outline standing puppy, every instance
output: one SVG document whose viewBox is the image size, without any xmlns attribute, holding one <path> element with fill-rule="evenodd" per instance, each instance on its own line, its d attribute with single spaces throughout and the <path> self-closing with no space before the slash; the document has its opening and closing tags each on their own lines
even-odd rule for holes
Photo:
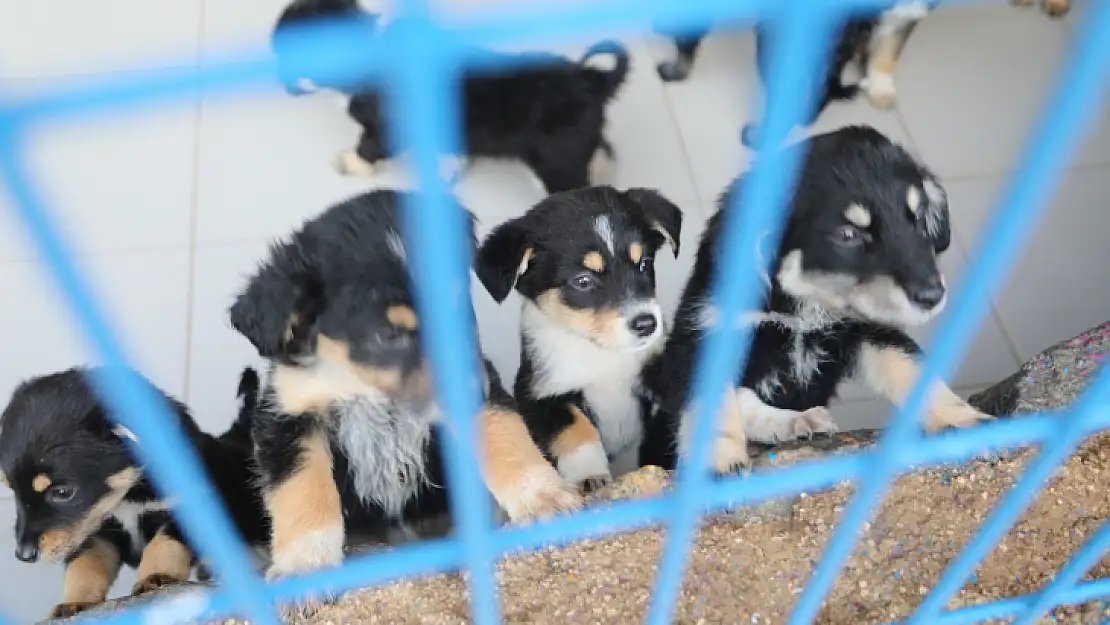
<svg viewBox="0 0 1110 625">
<path fill-rule="evenodd" d="M 894 105 L 896 93 L 893 75 L 895 67 L 907 40 L 919 21 L 935 6 L 937 0 L 902 0 L 875 16 L 845 20 L 837 29 L 819 60 L 825 67 L 817 76 L 810 94 L 811 102 L 800 123 L 809 126 L 831 102 L 853 99 L 863 89 L 874 107 L 888 108 Z M 705 31 L 674 37 L 676 58 L 658 65 L 657 70 L 664 82 L 685 80 L 692 68 L 699 45 L 706 35 Z M 755 26 L 757 72 L 765 85 L 769 74 L 770 51 L 775 42 L 766 24 L 758 21 Z M 745 145 L 752 146 L 756 140 L 757 124 L 747 124 L 741 136 Z M 849 67 L 861 76 L 857 82 L 845 84 L 842 76 Z"/>
<path fill-rule="evenodd" d="M 578 61 L 547 53 L 504 54 L 485 50 L 484 55 L 512 57 L 513 68 L 467 74 L 461 82 L 463 161 L 470 157 L 509 158 L 522 160 L 535 173 L 547 194 L 590 185 L 591 175 L 614 156 L 611 145 L 604 136 L 606 108 L 626 79 L 630 65 L 628 53 L 619 43 L 607 41 L 594 44 Z M 350 96 L 347 112 L 364 129 L 355 149 L 341 152 L 334 163 L 341 174 L 370 177 L 380 162 L 396 156 L 406 148 L 394 144 L 380 93 L 376 88 L 352 90 L 347 86 L 333 84 L 318 73 L 299 69 L 286 44 L 288 32 L 324 19 L 346 18 L 364 21 L 368 38 L 376 36 L 378 16 L 362 11 L 354 0 L 295 0 L 282 14 L 275 29 L 273 41 L 283 82 L 290 93 L 299 94 L 326 87 Z M 605 55 L 614 57 L 613 67 L 606 70 L 587 65 L 593 58 Z"/>
<path fill-rule="evenodd" d="M 273 520 L 271 577 L 340 564 L 346 532 L 372 533 L 391 526 L 402 527 L 446 514 L 450 479 L 437 440 L 442 435 L 441 412 L 435 401 L 421 342 L 421 328 L 411 292 L 410 258 L 398 230 L 403 205 L 399 192 L 377 190 L 337 204 L 304 225 L 287 240 L 273 245 L 269 255 L 230 310 L 231 323 L 271 364 L 271 374 L 253 432 L 266 505 Z M 476 353 L 473 360 L 482 374 L 473 383 L 485 389 L 486 402 L 478 419 L 483 455 L 479 460 L 484 483 L 512 521 L 573 509 L 582 503 L 540 452 L 492 368 Z M 301 612 L 311 612 L 319 603 L 315 598 L 300 605 Z M 473 309 L 456 311 L 473 319 Z"/>
<path fill-rule="evenodd" d="M 747 463 L 746 440 L 769 442 L 834 427 L 824 410 L 844 378 L 857 377 L 895 403 L 903 403 L 918 375 L 921 349 L 903 328 L 928 322 L 944 308 L 947 290 L 936 259 L 951 243 L 946 192 L 931 172 L 873 128 L 855 126 L 820 135 L 794 148 L 807 151 L 782 239 L 773 261 L 762 308 L 730 322 L 755 325 L 748 363 L 725 394 L 714 463 L 719 472 Z M 725 192 L 701 242 L 695 266 L 676 313 L 675 326 L 662 356 L 645 371 L 645 379 L 658 399 L 658 413 L 645 444 L 644 462 L 672 467 L 688 436 L 687 406 L 694 360 L 708 326 L 723 322 L 709 304 L 708 288 L 713 270 L 728 270 L 717 264 L 723 213 L 733 209 L 733 195 L 744 192 L 742 176 Z M 937 381 L 925 424 L 927 430 L 968 426 L 986 417 Z"/>
<path fill-rule="evenodd" d="M 516 378 L 515 395 L 532 434 L 568 481 L 588 490 L 637 467 L 643 429 L 640 384 L 641 369 L 663 346 L 665 335 L 662 312 L 656 300 L 654 258 L 661 245 L 668 244 L 677 257 L 682 215 L 677 207 L 654 191 L 636 188 L 622 193 L 610 187 L 594 187 L 550 196 L 527 213 L 494 229 L 479 251 L 478 276 L 497 302 L 503 302 L 513 288 L 523 296 L 521 364 Z"/>
<path fill-rule="evenodd" d="M 0 464 L 5 482 L 13 489 L 16 501 L 16 558 L 28 563 L 42 559 L 66 562 L 62 600 L 51 612 L 51 618 L 68 617 L 103 602 L 122 564 L 137 568 L 139 580 L 132 590 L 135 595 L 188 579 L 196 563 L 196 551 L 189 547 L 171 515 L 171 505 L 143 474 L 142 461 L 128 449 L 127 441 L 139 444 L 132 433 L 115 422 L 86 380 L 87 370 L 72 369 L 24 381 L 15 391 L 0 420 Z M 264 548 L 269 538 L 269 524 L 253 479 L 250 431 L 258 389 L 257 374 L 248 367 L 241 378 L 240 395 L 243 402 L 238 419 L 226 433 L 216 438 L 200 431 L 184 405 L 159 392 L 176 413 L 187 439 L 193 444 L 242 537 L 250 545 Z"/>
</svg>

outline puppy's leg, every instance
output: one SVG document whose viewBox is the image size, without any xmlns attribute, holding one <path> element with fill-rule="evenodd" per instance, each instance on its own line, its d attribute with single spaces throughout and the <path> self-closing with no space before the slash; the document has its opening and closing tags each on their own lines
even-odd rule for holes
<svg viewBox="0 0 1110 625">
<path fill-rule="evenodd" d="M 339 494 L 333 478 L 332 456 L 326 435 L 319 425 L 314 423 L 307 427 L 303 424 L 295 434 L 288 429 L 259 441 L 259 463 L 263 471 L 270 474 L 272 480 L 265 487 L 264 500 L 272 519 L 272 563 L 266 576 L 271 579 L 341 564 L 343 558 L 344 524 Z M 333 597 L 328 593 L 306 599 L 290 609 L 301 615 L 309 615 Z M 273 470 L 276 463 L 283 463 L 282 474 Z"/>
<path fill-rule="evenodd" d="M 802 411 L 782 409 L 768 405 L 751 389 L 741 387 L 736 390 L 737 401 L 746 434 L 749 440 L 770 444 L 794 440 L 817 433 L 832 433 L 838 430 L 837 425 L 825 407 L 817 407 Z"/>
<path fill-rule="evenodd" d="M 528 159 L 528 164 L 543 184 L 548 194 L 582 188 L 590 185 L 589 170 L 591 160 L 594 154 L 593 150 L 587 150 L 579 157 L 568 158 L 567 154 L 538 153 Z"/>
<path fill-rule="evenodd" d="M 717 474 L 722 475 L 730 474 L 743 467 L 748 467 L 751 463 L 747 448 L 747 438 L 736 393 L 731 389 L 727 389 L 724 393 L 718 418 L 712 450 L 713 458 L 712 465 Z M 684 456 L 689 453 L 693 434 L 693 417 L 696 409 L 692 404 L 682 415 L 678 435 L 679 453 Z"/>
<path fill-rule="evenodd" d="M 1043 0 L 1043 10 L 1051 17 L 1062 17 L 1070 10 L 1071 0 Z"/>
<path fill-rule="evenodd" d="M 193 557 L 188 547 L 176 536 L 176 532 L 166 528 L 156 534 L 143 550 L 138 569 L 138 580 L 132 590 L 132 595 L 140 595 L 162 587 L 176 584 L 187 580 L 190 574 Z"/>
<path fill-rule="evenodd" d="M 546 459 L 531 437 L 521 415 L 507 407 L 488 404 L 480 415 L 483 446 L 481 468 L 484 482 L 499 505 L 514 523 L 578 508 L 583 504 L 580 496 L 569 488 L 557 471 Z"/>
<path fill-rule="evenodd" d="M 388 152 L 379 140 L 364 133 L 355 149 L 344 150 L 337 154 L 332 164 L 337 172 L 343 175 L 365 178 L 371 178 L 377 163 L 388 158 Z"/>
<path fill-rule="evenodd" d="M 569 405 L 566 407 L 570 417 L 570 423 L 557 434 L 550 445 L 550 453 L 555 457 L 557 469 L 564 479 L 578 486 L 582 491 L 587 492 L 611 482 L 612 477 L 606 452 L 601 442 L 598 431 L 586 416 L 577 406 Z"/>
<path fill-rule="evenodd" d="M 873 106 L 884 109 L 893 107 L 896 99 L 894 72 L 897 62 L 909 37 L 917 23 L 927 15 L 928 9 L 924 3 L 912 3 L 890 9 L 883 13 L 869 43 L 868 62 L 865 78 L 861 82 L 867 91 L 869 99 Z"/>
<path fill-rule="evenodd" d="M 706 34 L 702 32 L 674 38 L 674 42 L 676 49 L 676 55 L 674 59 L 657 65 L 657 73 L 663 81 L 668 82 L 685 80 L 691 71 L 699 47 Z"/>
<path fill-rule="evenodd" d="M 897 405 L 903 405 L 917 379 L 921 369 L 914 355 L 901 346 L 868 344 L 862 346 L 858 357 L 857 370 L 867 384 Z M 991 417 L 978 411 L 957 395 L 943 382 L 935 381 L 931 390 L 931 397 L 925 424 L 926 431 L 935 431 L 950 427 L 967 427 Z"/>
<path fill-rule="evenodd" d="M 61 602 L 52 609 L 50 615 L 52 619 L 68 618 L 105 601 L 107 593 L 117 576 L 121 563 L 119 551 L 115 545 L 100 537 L 92 537 L 84 547 L 67 562 L 64 577 L 63 592 Z"/>
<path fill-rule="evenodd" d="M 613 178 L 615 166 L 615 153 L 611 144 L 603 137 L 600 141 L 589 164 L 589 171 L 588 175 L 591 185 L 597 185 L 609 184 Z"/>
</svg>

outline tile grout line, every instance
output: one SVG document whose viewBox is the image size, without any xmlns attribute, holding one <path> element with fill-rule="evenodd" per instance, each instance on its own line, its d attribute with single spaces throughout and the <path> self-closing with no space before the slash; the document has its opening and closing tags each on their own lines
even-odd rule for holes
<svg viewBox="0 0 1110 625">
<path fill-rule="evenodd" d="M 182 402 L 189 403 L 191 383 L 192 346 L 195 316 L 194 306 L 196 289 L 195 285 L 196 271 L 199 210 L 201 131 L 203 112 L 203 97 L 198 92 L 194 106 L 193 148 L 189 236 L 185 312 L 185 343 L 183 353 L 184 366 L 183 371 L 183 393 Z M 204 63 L 205 22 L 207 0 L 197 0 L 198 12 L 196 69 L 198 76 Z"/>
</svg>

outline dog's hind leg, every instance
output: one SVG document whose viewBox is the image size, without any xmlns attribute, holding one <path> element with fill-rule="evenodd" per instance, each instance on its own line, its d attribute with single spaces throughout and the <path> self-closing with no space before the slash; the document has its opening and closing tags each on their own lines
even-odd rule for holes
<svg viewBox="0 0 1110 625">
<path fill-rule="evenodd" d="M 611 144 L 604 138 L 602 138 L 589 164 L 589 179 L 591 185 L 609 184 L 613 179 L 615 171 L 615 152 Z"/>
<path fill-rule="evenodd" d="M 539 154 L 527 161 L 549 194 L 582 188 L 590 186 L 590 177 L 589 173 L 590 161 L 593 157 L 592 153 L 583 158 L 568 158 L 564 155 L 546 154 Z"/>
<path fill-rule="evenodd" d="M 736 390 L 737 400 L 746 435 L 749 440 L 769 444 L 773 444 L 793 440 L 818 433 L 830 433 L 838 431 L 838 427 L 825 407 L 816 407 L 803 411 L 783 409 L 768 405 L 751 389 L 741 387 Z"/>
<path fill-rule="evenodd" d="M 670 61 L 662 62 L 657 65 L 657 72 L 660 78 L 666 82 L 682 81 L 688 78 L 693 66 L 699 47 L 707 33 L 701 32 L 672 38 L 676 48 L 676 57 Z"/>
<path fill-rule="evenodd" d="M 894 71 L 904 47 L 917 23 L 927 15 L 929 9 L 925 2 L 910 2 L 890 9 L 883 13 L 868 45 L 868 59 L 865 77 L 861 82 L 861 87 L 866 89 L 871 104 L 878 108 L 889 108 L 895 105 L 896 95 Z"/>
</svg>

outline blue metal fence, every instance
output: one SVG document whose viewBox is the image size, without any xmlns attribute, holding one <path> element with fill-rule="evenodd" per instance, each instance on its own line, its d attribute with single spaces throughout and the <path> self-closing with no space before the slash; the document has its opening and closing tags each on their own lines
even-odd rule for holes
<svg viewBox="0 0 1110 625">
<path fill-rule="evenodd" d="M 427 306 L 427 302 L 455 293 L 463 307 L 469 294 L 462 216 L 448 208 L 448 189 L 438 176 L 437 155 L 459 144 L 456 86 L 462 67 L 491 67 L 504 62 L 467 48 L 631 31 L 651 18 L 682 30 L 721 20 L 741 22 L 767 18 L 785 45 L 775 47 L 762 141 L 780 145 L 801 113 L 803 84 L 836 17 L 890 4 L 881 0 L 616 0 L 562 6 L 520 4 L 447 22 L 439 20 L 428 0 L 397 0 L 398 26 L 370 44 L 343 27 L 322 27 L 302 33 L 289 45 L 304 62 L 343 78 L 374 76 L 388 88 L 400 139 L 412 145 L 421 196 L 403 229 L 415 261 L 417 298 L 439 398 L 454 424 L 444 446 L 453 476 L 452 506 L 458 529 L 453 538 L 424 541 L 389 552 L 353 557 L 344 566 L 266 585 L 252 569 L 217 496 L 163 403 L 119 368 L 109 369 L 96 381 L 98 390 L 144 443 L 140 450 L 157 485 L 178 497 L 181 525 L 222 579 L 221 587 L 101 617 L 99 622 L 144 623 L 155 617 L 185 620 L 239 613 L 260 624 L 277 623 L 273 603 L 324 587 L 339 591 L 424 573 L 467 569 L 473 621 L 482 625 L 500 622 L 492 562 L 509 552 L 661 523 L 669 529 L 647 618 L 652 625 L 671 622 L 688 549 L 701 513 L 854 480 L 858 487 L 789 620 L 792 625 L 812 622 L 865 524 L 894 478 L 909 467 L 965 460 L 986 450 L 1041 443 L 1040 453 L 927 596 L 909 623 L 968 623 L 1013 616 L 1028 624 L 1055 606 L 1110 596 L 1110 579 L 1079 583 L 1110 545 L 1110 522 L 1103 526 L 1049 584 L 1035 594 L 945 612 L 947 602 L 1038 493 L 1047 477 L 1086 436 L 1110 426 L 1110 369 L 1101 372 L 1074 407 L 1063 414 L 1034 415 L 924 439 L 915 426 L 924 408 L 926 381 L 950 375 L 989 307 L 989 299 L 1036 223 L 1065 163 L 1102 102 L 1110 77 L 1110 0 L 1094 0 L 1081 19 L 1076 47 L 1061 71 L 1017 172 L 1003 196 L 959 290 L 941 321 L 919 383 L 874 450 L 713 482 L 704 462 L 682 464 L 672 495 L 618 504 L 523 528 L 494 530 L 477 470 L 473 421 L 482 400 L 472 378 L 474 329 L 448 305 Z M 231 92 L 271 82 L 276 72 L 267 50 L 251 50 L 207 60 L 201 69 L 153 71 L 7 102 L 0 96 L 0 181 L 90 346 L 105 364 L 121 366 L 127 363 L 116 332 L 67 249 L 22 158 L 27 131 L 37 125 L 202 93 Z M 780 230 L 782 207 L 798 165 L 795 153 L 770 151 L 762 158 L 724 231 L 724 250 L 752 249 L 760 232 Z M 748 332 L 721 323 L 700 356 L 696 395 L 700 408 L 691 458 L 706 458 L 718 389 L 747 351 Z M 735 254 L 728 276 L 716 275 L 713 293 L 726 319 L 757 302 L 756 261 L 748 254 Z M 357 65 L 343 53 L 358 50 Z"/>
</svg>

